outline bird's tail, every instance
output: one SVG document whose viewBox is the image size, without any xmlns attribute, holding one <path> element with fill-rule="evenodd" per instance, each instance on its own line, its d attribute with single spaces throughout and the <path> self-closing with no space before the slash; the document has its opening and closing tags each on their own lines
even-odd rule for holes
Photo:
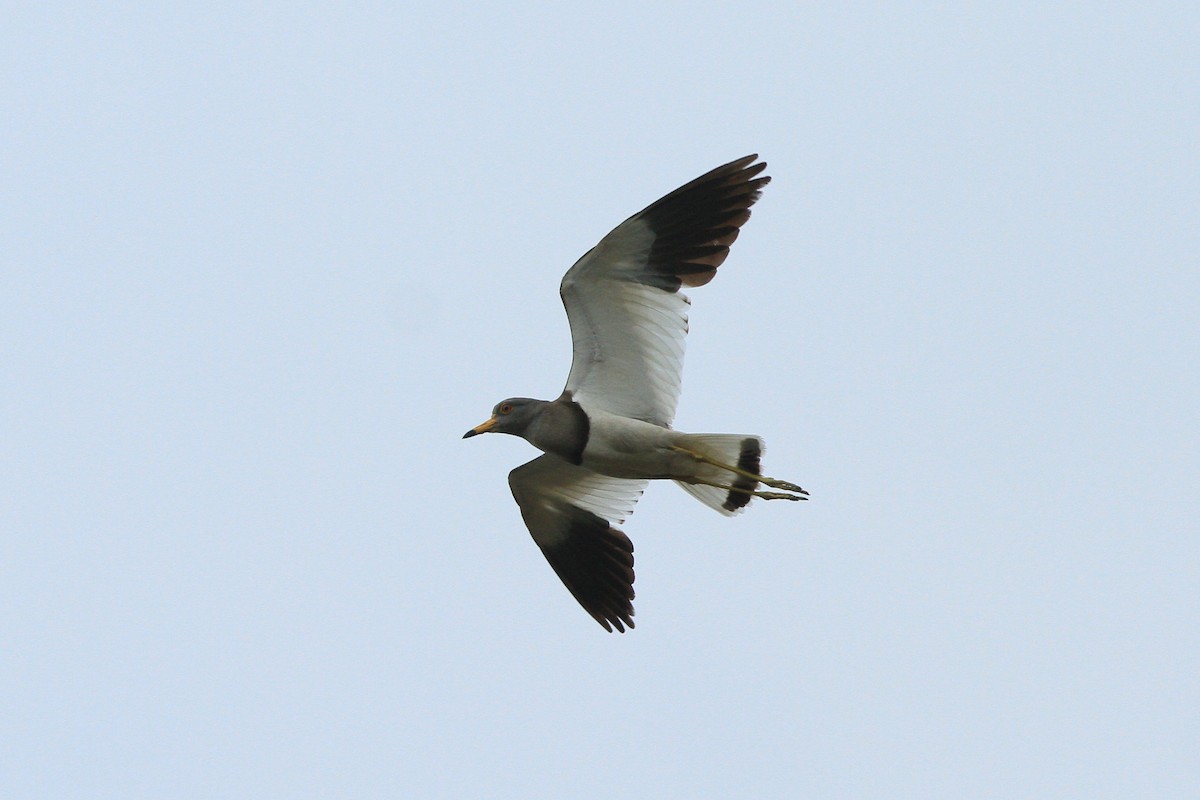
<svg viewBox="0 0 1200 800">
<path fill-rule="evenodd" d="M 763 440 L 756 436 L 725 434 L 682 434 L 678 443 L 679 447 L 704 457 L 706 461 L 694 460 L 692 464 L 693 476 L 708 483 L 691 483 L 677 479 L 678 485 L 698 500 L 725 515 L 734 515 L 749 503 L 759 481 L 717 465 L 719 464 L 736 466 L 740 471 L 761 476 L 760 460 L 765 448 Z M 719 484 L 722 488 L 708 484 Z"/>
</svg>

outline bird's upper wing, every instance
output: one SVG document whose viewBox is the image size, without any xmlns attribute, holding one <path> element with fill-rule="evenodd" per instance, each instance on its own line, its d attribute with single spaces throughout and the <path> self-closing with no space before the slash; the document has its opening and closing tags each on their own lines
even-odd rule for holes
<svg viewBox="0 0 1200 800">
<path fill-rule="evenodd" d="M 574 264 L 562 280 L 560 291 L 569 319 L 573 342 L 573 361 L 566 388 L 578 403 L 668 427 L 673 420 L 680 388 L 689 301 L 679 288 L 699 286 L 711 281 L 770 177 L 755 177 L 767 166 L 752 154 L 718 168 L 677 189 L 620 224 Z"/>
<path fill-rule="evenodd" d="M 532 537 L 564 584 L 586 611 L 608 630 L 633 628 L 633 546 L 629 538 L 613 527 L 631 513 L 648 481 L 611 478 L 569 463 L 548 453 L 513 470 L 509 474 L 510 487 Z"/>
</svg>

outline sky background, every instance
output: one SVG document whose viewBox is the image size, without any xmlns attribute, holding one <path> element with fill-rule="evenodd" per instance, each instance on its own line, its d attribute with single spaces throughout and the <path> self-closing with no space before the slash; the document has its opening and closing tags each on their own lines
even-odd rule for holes
<svg viewBox="0 0 1200 800">
<path fill-rule="evenodd" d="M 736 8 L 679 3 L 543 4 L 10 4 L 0 36 L 0 790 L 4 798 L 1194 798 L 1200 790 L 1200 11 L 1192 4 L 740 4 Z M 809 488 L 811 503 L 760 503 L 726 520 L 670 484 L 652 485 L 624 528 L 637 545 L 637 630 L 608 635 L 576 605 L 527 536 L 505 475 L 536 452 L 516 437 L 459 438 L 507 395 L 557 396 L 568 372 L 571 344 L 556 288 L 564 270 L 618 222 L 694 176 L 752 151 L 767 159 L 772 181 L 715 282 L 695 291 L 678 429 L 764 435 L 766 472 Z"/>
</svg>

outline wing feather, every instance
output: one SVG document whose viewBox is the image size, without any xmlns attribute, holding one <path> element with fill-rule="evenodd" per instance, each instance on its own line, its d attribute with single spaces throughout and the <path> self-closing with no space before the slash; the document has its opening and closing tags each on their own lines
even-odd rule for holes
<svg viewBox="0 0 1200 800">
<path fill-rule="evenodd" d="M 631 514 L 646 485 L 647 481 L 611 478 L 546 454 L 513 470 L 509 474 L 510 487 L 531 535 L 562 582 L 586 611 L 609 631 L 633 628 L 634 569 L 633 546 L 628 537 L 613 527 Z"/>
<path fill-rule="evenodd" d="M 673 421 L 680 390 L 689 301 L 680 291 L 681 286 L 699 286 L 709 282 L 725 259 L 769 177 L 757 177 L 767 166 L 754 154 L 724 165 L 675 190 L 619 225 L 574 264 L 561 281 L 560 292 L 571 326 L 574 361 L 565 387 L 580 404 L 665 426 Z"/>
</svg>

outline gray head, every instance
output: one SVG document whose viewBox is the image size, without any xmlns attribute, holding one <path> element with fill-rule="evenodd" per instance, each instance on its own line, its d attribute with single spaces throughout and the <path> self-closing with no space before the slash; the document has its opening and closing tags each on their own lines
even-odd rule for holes
<svg viewBox="0 0 1200 800">
<path fill-rule="evenodd" d="M 516 397 L 505 399 L 494 406 L 491 418 L 468 431 L 462 438 L 467 438 L 487 432 L 497 432 L 523 436 L 531 424 L 548 404 L 548 401 Z"/>
</svg>

